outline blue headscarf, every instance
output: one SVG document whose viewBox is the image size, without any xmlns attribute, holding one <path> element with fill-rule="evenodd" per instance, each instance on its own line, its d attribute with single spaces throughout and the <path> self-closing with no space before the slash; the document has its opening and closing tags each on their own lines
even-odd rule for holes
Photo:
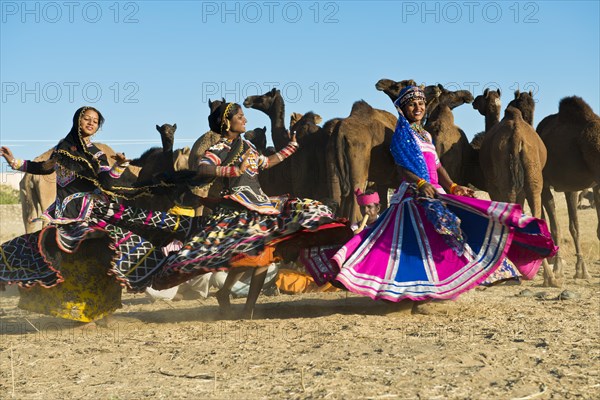
<svg viewBox="0 0 600 400">
<path fill-rule="evenodd" d="M 423 154 L 415 139 L 413 131 L 408 121 L 400 110 L 395 131 L 392 138 L 390 149 L 396 163 L 397 164 L 429 182 L 430 178 Z M 414 86 L 409 86 L 402 89 L 398 98 L 394 103 L 399 109 L 413 99 L 426 99 L 423 91 L 420 87 Z"/>
</svg>

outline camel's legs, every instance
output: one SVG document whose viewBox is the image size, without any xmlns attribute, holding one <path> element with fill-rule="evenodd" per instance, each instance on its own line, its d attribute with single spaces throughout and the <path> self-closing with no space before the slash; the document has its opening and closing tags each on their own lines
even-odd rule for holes
<svg viewBox="0 0 600 400">
<path fill-rule="evenodd" d="M 559 244 L 558 239 L 560 236 L 560 231 L 557 222 L 555 205 L 552 193 L 548 187 L 544 187 L 542 191 L 542 200 L 547 216 L 547 221 L 550 225 L 550 230 L 555 244 Z M 562 262 L 559 251 L 555 257 L 554 266 L 554 271 L 549 265 L 548 260 L 543 260 L 544 276 L 544 281 L 543 286 L 561 287 L 560 280 L 562 277 Z"/>
<path fill-rule="evenodd" d="M 576 263 L 576 272 L 573 278 L 589 279 L 591 278 L 586 267 L 581 249 L 579 237 L 579 228 L 577 212 L 577 192 L 565 192 L 565 197 L 567 202 L 567 206 L 569 218 L 569 230 L 573 239 L 575 246 L 577 260 Z"/>
<path fill-rule="evenodd" d="M 594 188 L 593 190 L 595 207 L 597 215 L 598 220 L 597 233 L 597 237 L 599 241 L 600 239 L 600 182 L 598 182 L 598 183 Z"/>
<path fill-rule="evenodd" d="M 243 316 L 246 318 L 252 318 L 253 313 L 256 302 L 261 291 L 263 287 L 267 272 L 268 266 L 263 267 L 259 267 L 254 269 L 250 285 L 249 292 L 244 309 Z"/>
</svg>

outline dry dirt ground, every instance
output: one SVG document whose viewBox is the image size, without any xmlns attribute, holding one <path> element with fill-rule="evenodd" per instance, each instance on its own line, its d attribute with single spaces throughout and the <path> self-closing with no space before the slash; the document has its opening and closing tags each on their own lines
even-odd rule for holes
<svg viewBox="0 0 600 400">
<path fill-rule="evenodd" d="M 413 314 L 411 302 L 392 305 L 342 293 L 261 297 L 253 320 L 221 319 L 215 298 L 181 302 L 151 301 L 143 295 L 123 294 L 123 306 L 105 326 L 78 324 L 17 309 L 18 297 L 7 292 L 0 299 L 0 399 L 182 399 L 303 399 L 307 398 L 346 399 L 531 399 L 600 398 L 600 245 L 595 235 L 596 217 L 594 209 L 579 210 L 584 255 L 593 279 L 577 281 L 571 278 L 574 273 L 574 251 L 569 237 L 560 242 L 568 268 L 563 288 L 543 288 L 541 276 L 517 286 L 499 286 L 468 292 L 455 301 L 426 305 L 427 314 Z M 18 209 L 5 206 L 1 211 L 1 241 L 22 232 Z M 561 225 L 568 236 L 565 201 L 559 196 Z M 580 296 L 571 300 L 555 300 L 565 288 Z M 530 289 L 538 297 L 516 297 L 523 289 Z M 241 309 L 242 300 L 234 300 L 234 307 Z"/>
</svg>

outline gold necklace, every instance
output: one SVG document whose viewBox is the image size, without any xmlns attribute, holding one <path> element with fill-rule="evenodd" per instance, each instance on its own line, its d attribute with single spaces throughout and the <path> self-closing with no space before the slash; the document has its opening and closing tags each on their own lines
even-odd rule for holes
<svg viewBox="0 0 600 400">
<path fill-rule="evenodd" d="M 412 125 L 411 123 L 411 128 L 417 135 L 421 140 L 427 143 L 431 143 L 431 142 L 427 136 L 425 130 L 420 124 L 414 123 Z"/>
</svg>

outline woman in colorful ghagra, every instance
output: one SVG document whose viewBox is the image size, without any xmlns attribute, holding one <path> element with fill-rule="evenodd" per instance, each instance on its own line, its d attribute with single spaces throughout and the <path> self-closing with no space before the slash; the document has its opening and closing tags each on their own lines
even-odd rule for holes
<svg viewBox="0 0 600 400">
<path fill-rule="evenodd" d="M 420 87 L 411 86 L 404 89 L 395 103 L 399 112 L 398 122 L 392 139 L 391 152 L 405 180 L 391 199 L 390 206 L 368 230 L 364 230 L 353 238 L 336 253 L 332 260 L 341 268 L 336 279 L 350 291 L 373 298 L 397 302 L 403 300 L 452 299 L 485 281 L 509 257 L 525 279 L 533 279 L 543 259 L 552 256 L 556 249 L 544 221 L 523 215 L 520 205 L 475 199 L 471 189 L 453 183 L 438 159 L 430 134 L 423 129 L 421 122 L 425 113 L 425 95 Z"/>
<path fill-rule="evenodd" d="M 230 269 L 223 287 L 217 294 L 220 306 L 225 309 L 230 308 L 229 297 L 231 288 L 245 270 L 252 268 L 253 272 L 249 293 L 243 313 L 245 317 L 251 316 L 264 281 L 268 265 L 280 259 L 284 251 L 310 246 L 325 241 L 337 241 L 341 244 L 348 240 L 351 234 L 349 227 L 335 220 L 331 209 L 316 200 L 294 198 L 284 195 L 270 198 L 262 190 L 257 177 L 261 170 L 273 167 L 296 152 L 299 146 L 293 135 L 288 145 L 275 154 L 267 157 L 258 153 L 252 144 L 241 136 L 246 130 L 246 118 L 239 104 L 223 102 L 215 102 L 209 118 L 210 129 L 223 135 L 221 140 L 207 151 L 199 162 L 199 176 L 204 178 L 203 184 L 211 184 L 217 179 L 222 181 L 224 190 L 213 209 L 213 213 L 203 222 L 203 226 L 168 263 L 162 274 L 166 286 L 173 286 L 172 280 L 182 280 L 202 272 L 225 268 Z"/>
<path fill-rule="evenodd" d="M 100 318 L 120 307 L 121 285 L 135 292 L 142 291 L 152 283 L 153 275 L 158 271 L 165 258 L 159 246 L 175 238 L 182 240 L 191 232 L 194 219 L 165 213 L 130 209 L 116 203 L 116 199 L 130 199 L 150 193 L 150 187 L 135 188 L 119 186 L 119 179 L 128 162 L 123 154 L 116 154 L 114 166 L 110 167 L 107 156 L 90 140 L 104 122 L 102 114 L 93 107 L 82 107 L 74 113 L 72 129 L 56 146 L 50 158 L 43 162 L 24 161 L 16 159 L 9 148 L 1 147 L 0 153 L 15 170 L 36 174 L 50 174 L 56 171 L 56 201 L 42 216 L 50 224 L 40 231 L 15 238 L 0 246 L 0 284 L 15 283 L 21 287 L 21 308 L 85 322 Z M 90 249 L 95 253 L 84 262 L 74 260 L 69 254 L 75 253 L 86 239 L 103 238 L 103 249 Z M 124 211 L 118 215 L 106 213 L 114 207 Z"/>
</svg>

